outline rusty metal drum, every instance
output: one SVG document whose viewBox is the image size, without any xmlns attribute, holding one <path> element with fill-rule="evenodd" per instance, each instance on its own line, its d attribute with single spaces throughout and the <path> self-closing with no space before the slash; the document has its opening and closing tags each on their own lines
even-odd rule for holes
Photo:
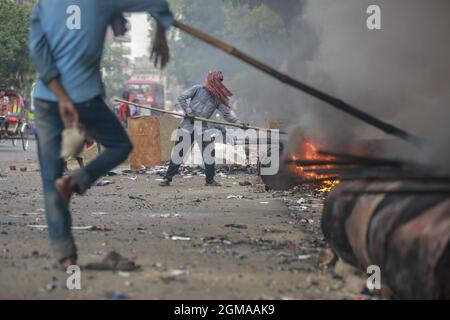
<svg viewBox="0 0 450 320">
<path fill-rule="evenodd" d="M 322 227 L 325 237 L 334 251 L 345 261 L 365 271 L 370 264 L 380 266 L 383 281 L 396 296 L 403 299 L 450 299 L 450 198 L 448 194 L 411 192 L 411 193 L 394 193 L 399 190 L 412 189 L 428 190 L 435 189 L 440 185 L 405 182 L 378 182 L 370 183 L 361 181 L 340 184 L 329 196 L 323 212 Z M 373 190 L 387 191 L 374 194 L 367 194 L 363 192 Z"/>
<path fill-rule="evenodd" d="M 132 117 L 128 119 L 128 133 L 133 146 L 133 150 L 130 156 L 130 166 L 132 170 L 139 170 L 142 166 L 149 167 L 160 165 L 162 161 L 160 137 L 160 124 L 157 117 L 149 116 Z"/>
</svg>

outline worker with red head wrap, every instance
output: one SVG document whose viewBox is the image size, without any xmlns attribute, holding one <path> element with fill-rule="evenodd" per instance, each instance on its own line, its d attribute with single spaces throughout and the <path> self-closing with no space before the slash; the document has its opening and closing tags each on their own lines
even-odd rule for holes
<svg viewBox="0 0 450 320">
<path fill-rule="evenodd" d="M 231 91 L 223 84 L 223 75 L 221 71 L 210 71 L 203 84 L 194 86 L 180 95 L 178 101 L 185 113 L 185 117 L 180 124 L 180 129 L 187 130 L 191 135 L 191 145 L 195 139 L 194 124 L 193 117 L 197 117 L 210 118 L 218 110 L 227 122 L 242 124 L 232 113 L 229 100 L 232 95 Z M 181 163 L 175 163 L 172 158 L 167 172 L 159 186 L 169 186 L 173 178 L 178 172 Z M 209 164 L 205 162 L 206 186 L 218 186 L 221 185 L 214 180 L 215 170 L 215 163 Z M 201 148 L 202 152 L 213 142 L 202 138 Z M 180 157 L 183 158 L 183 148 L 178 148 L 177 145 L 183 141 L 179 139 L 176 144 L 175 148 L 180 150 Z M 202 122 L 202 132 L 210 128 L 206 122 Z M 211 155 L 214 156 L 214 149 Z"/>
</svg>

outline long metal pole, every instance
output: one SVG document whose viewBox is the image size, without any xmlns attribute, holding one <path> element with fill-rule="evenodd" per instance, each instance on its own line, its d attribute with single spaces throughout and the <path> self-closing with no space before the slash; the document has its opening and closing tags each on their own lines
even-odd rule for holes
<svg viewBox="0 0 450 320">
<path fill-rule="evenodd" d="M 369 114 L 350 105 L 343 101 L 316 89 L 293 78 L 285 74 L 279 72 L 273 68 L 255 59 L 234 47 L 179 21 L 175 20 L 173 24 L 175 27 L 233 56 L 277 79 L 283 83 L 287 84 L 331 105 L 332 106 L 381 130 L 386 133 L 415 144 L 416 145 L 421 145 L 421 140 L 416 136 L 408 132 L 383 121 Z"/>
<path fill-rule="evenodd" d="M 226 126 L 234 127 L 244 129 L 252 129 L 260 131 L 270 131 L 268 132 L 279 130 L 277 129 L 269 129 L 252 126 L 246 126 L 239 124 L 210 119 L 196 116 L 193 117 L 194 121 L 195 120 Z M 186 115 L 175 112 L 148 106 L 144 106 L 140 104 L 125 100 L 115 98 L 114 101 L 130 104 L 142 109 L 145 109 L 159 112 L 172 115 L 179 117 L 184 117 Z M 288 133 L 281 131 L 277 131 L 281 134 L 286 134 Z"/>
</svg>

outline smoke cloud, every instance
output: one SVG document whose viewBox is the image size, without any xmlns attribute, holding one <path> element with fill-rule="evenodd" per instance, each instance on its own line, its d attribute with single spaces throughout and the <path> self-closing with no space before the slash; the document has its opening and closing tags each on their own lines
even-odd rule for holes
<svg viewBox="0 0 450 320">
<path fill-rule="evenodd" d="M 299 0 L 295 16 L 291 6 L 268 0 L 259 2 L 268 4 L 276 13 L 263 8 L 238 7 L 237 10 L 259 10 L 251 14 L 266 22 L 267 32 L 254 32 L 259 26 L 256 20 L 241 19 L 240 40 L 243 33 L 248 36 L 248 42 L 236 43 L 233 32 L 235 28 L 227 29 L 227 21 L 220 37 L 275 68 L 325 92 L 334 95 L 350 104 L 379 118 L 423 138 L 426 146 L 419 149 L 386 134 L 318 100 L 287 86 L 217 50 L 194 41 L 188 43 L 184 49 L 197 58 L 200 68 L 196 68 L 198 74 L 186 73 L 192 77 L 188 85 L 200 83 L 208 70 L 217 69 L 223 70 L 226 84 L 233 90 L 237 112 L 242 119 L 260 126 L 266 116 L 285 122 L 291 131 L 311 139 L 325 143 L 325 148 L 340 151 L 353 151 L 352 146 L 363 140 L 388 139 L 394 142 L 394 147 L 388 148 L 380 156 L 415 158 L 420 161 L 450 169 L 450 61 L 450 0 Z M 381 30 L 368 30 L 366 22 L 369 16 L 366 11 L 370 5 L 378 5 L 381 9 Z M 202 16 L 214 16 L 214 23 L 219 23 L 223 17 L 216 16 L 218 7 L 209 2 L 198 10 L 203 10 Z"/>
<path fill-rule="evenodd" d="M 316 1 L 308 0 L 301 20 L 309 25 L 318 38 L 319 47 L 314 58 L 303 63 L 303 75 L 299 71 L 296 76 L 317 87 L 340 98 L 349 103 L 382 119 L 425 139 L 425 145 L 423 149 L 408 150 L 408 154 L 413 151 L 418 159 L 433 164 L 438 164 L 446 167 L 450 166 L 450 40 L 450 2 L 445 0 L 422 1 L 418 0 L 369 0 L 326 0 Z M 325 131 L 326 141 L 340 145 L 345 142 L 350 145 L 355 139 L 366 139 L 387 138 L 385 134 L 321 103 L 307 98 L 302 98 L 301 103 L 304 109 L 305 115 L 301 124 L 313 136 Z M 365 22 L 369 16 L 366 12 L 369 5 L 378 5 L 381 9 L 381 30 L 369 30 Z M 401 156 L 407 153 L 406 145 L 399 144 L 394 150 L 388 150 L 389 156 Z"/>
<path fill-rule="evenodd" d="M 300 80 L 338 97 L 360 109 L 423 138 L 426 144 L 420 149 L 412 148 L 405 142 L 398 141 L 395 146 L 384 151 L 391 157 L 415 157 L 420 161 L 446 168 L 450 168 L 450 36 L 450 2 L 445 0 L 395 0 L 323 0 L 319 1 L 307 0 L 302 15 L 294 21 L 289 31 L 291 43 L 286 43 L 286 47 L 291 53 L 285 61 L 278 61 L 281 69 Z M 330 149 L 351 149 L 356 140 L 375 139 L 396 139 L 298 91 L 277 85 L 271 85 L 269 90 L 253 100 L 278 101 L 278 109 L 267 108 L 274 117 L 289 118 L 292 127 L 300 127 L 309 138 L 324 141 Z M 366 23 L 369 15 L 366 11 L 370 5 L 378 5 L 381 9 L 381 30 L 369 30 Z M 261 79 L 252 83 L 258 86 Z"/>
</svg>

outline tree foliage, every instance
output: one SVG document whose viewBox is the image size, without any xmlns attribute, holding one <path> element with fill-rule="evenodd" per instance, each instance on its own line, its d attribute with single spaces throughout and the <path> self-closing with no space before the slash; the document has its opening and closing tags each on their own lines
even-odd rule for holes
<svg viewBox="0 0 450 320">
<path fill-rule="evenodd" d="M 122 53 L 117 50 L 114 50 L 111 46 L 112 42 L 108 39 L 105 43 L 102 59 L 102 65 L 103 79 L 108 100 L 113 97 L 121 97 L 124 90 L 124 85 L 130 78 L 127 74 L 122 71 L 127 62 L 126 58 L 124 57 Z"/>
<path fill-rule="evenodd" d="M 276 0 L 223 0 L 226 1 L 230 1 L 236 6 L 246 4 L 252 7 L 259 6 L 262 4 L 269 6 L 273 10 L 279 14 L 284 21 L 286 25 L 289 25 L 295 17 L 301 13 L 304 5 L 304 0 L 282 0 L 284 1 Z"/>
<path fill-rule="evenodd" d="M 238 7 L 233 6 L 230 1 L 214 0 L 206 2 L 202 0 L 175 0 L 171 2 L 173 11 L 177 14 L 180 19 L 209 34 L 232 44 L 247 52 L 257 54 L 259 58 L 276 64 L 280 55 L 272 55 L 271 47 L 281 46 L 286 36 L 286 30 L 279 15 L 266 5 L 252 6 L 245 5 Z M 205 73 L 214 66 L 221 66 L 233 73 L 238 71 L 242 68 L 242 64 L 230 58 L 216 49 L 212 48 L 185 34 L 172 33 L 171 46 L 173 57 L 169 72 L 174 74 L 183 83 L 187 85 L 197 82 L 204 77 Z"/>
<path fill-rule="evenodd" d="M 297 32 L 291 32 L 300 28 L 305 29 L 299 18 L 301 16 L 303 0 L 291 1 L 259 0 L 171 0 L 171 6 L 176 18 L 232 45 L 266 63 L 285 72 L 293 68 L 302 68 L 296 62 L 301 55 L 302 62 L 306 56 L 314 54 L 301 46 L 302 40 Z M 166 71 L 186 87 L 202 82 L 207 72 L 213 69 L 218 69 L 224 72 L 226 83 L 234 93 L 234 99 L 237 103 L 237 110 L 240 115 L 246 115 L 248 120 L 260 121 L 267 112 L 272 116 L 276 116 L 291 107 L 294 102 L 292 98 L 287 98 L 292 92 L 274 80 L 251 67 L 202 42 L 175 29 L 171 33 L 170 45 L 172 54 L 172 61 Z M 292 2 L 292 6 L 287 5 Z"/>
<path fill-rule="evenodd" d="M 28 28 L 32 9 L 28 6 L 17 5 L 15 2 L 7 0 L 0 0 L 0 86 L 8 87 L 28 91 L 34 79 L 35 72 L 30 59 L 28 51 Z"/>
</svg>

